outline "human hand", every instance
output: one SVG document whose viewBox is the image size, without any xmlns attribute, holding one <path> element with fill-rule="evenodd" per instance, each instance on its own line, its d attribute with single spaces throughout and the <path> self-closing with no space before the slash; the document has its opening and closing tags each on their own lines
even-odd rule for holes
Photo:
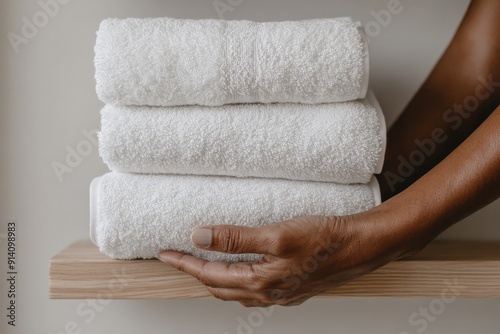
<svg viewBox="0 0 500 334">
<path fill-rule="evenodd" d="M 209 226 L 196 229 L 192 235 L 192 242 L 201 249 L 231 253 L 252 253 L 265 254 L 260 261 L 229 264 L 221 262 L 211 262 L 173 251 L 164 251 L 159 254 L 159 259 L 193 276 L 203 283 L 212 294 L 219 299 L 237 301 L 246 306 L 297 305 L 329 288 L 340 285 L 368 273 L 416 248 L 405 242 L 406 236 L 391 224 L 384 221 L 378 222 L 369 213 L 351 216 L 339 217 L 303 217 L 258 228 L 231 226 Z"/>
</svg>

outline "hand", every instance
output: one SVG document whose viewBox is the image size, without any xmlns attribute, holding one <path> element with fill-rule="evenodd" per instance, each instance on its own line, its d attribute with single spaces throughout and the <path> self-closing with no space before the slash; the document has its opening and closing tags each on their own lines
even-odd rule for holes
<svg viewBox="0 0 500 334">
<path fill-rule="evenodd" d="M 192 256 L 170 251 L 164 251 L 159 254 L 159 259 L 193 276 L 203 283 L 214 296 L 223 300 L 238 301 L 245 306 L 297 305 L 331 287 L 340 285 L 374 270 L 379 267 L 400 257 L 407 251 L 401 242 L 402 238 L 390 224 L 370 221 L 370 215 L 361 215 L 338 217 L 303 217 L 258 228 L 230 226 L 213 226 L 197 228 L 193 233 L 192 240 L 198 247 L 208 250 L 230 253 L 252 253 L 265 254 L 260 261 L 229 264 L 221 262 L 209 262 Z"/>
</svg>

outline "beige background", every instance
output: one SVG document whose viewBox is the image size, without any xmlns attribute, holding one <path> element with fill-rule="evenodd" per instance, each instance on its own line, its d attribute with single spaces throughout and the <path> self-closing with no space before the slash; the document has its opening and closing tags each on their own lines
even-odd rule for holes
<svg viewBox="0 0 500 334">
<path fill-rule="evenodd" d="M 16 220 L 18 225 L 18 316 L 16 329 L 6 327 L 5 311 L 1 311 L 1 333 L 63 333 L 73 325 L 78 327 L 77 333 L 237 333 L 238 317 L 246 319 L 255 315 L 254 310 L 216 300 L 162 301 L 106 301 L 106 306 L 98 302 L 92 312 L 91 301 L 48 300 L 48 259 L 69 243 L 88 236 L 88 186 L 91 179 L 105 172 L 106 168 L 99 159 L 96 148 L 59 181 L 52 167 L 53 162 L 64 163 L 68 145 L 71 149 L 85 148 L 83 131 L 99 128 L 99 111 L 102 105 L 97 99 L 94 89 L 93 46 L 99 21 L 108 17 L 145 17 L 168 16 L 180 18 L 218 18 L 212 0 L 172 0 L 122 1 L 74 0 L 60 7 L 60 11 L 15 53 L 7 37 L 9 32 L 20 34 L 24 16 L 30 20 L 41 8 L 36 0 L 2 0 L 0 4 L 1 55 L 0 174 L 0 233 L 5 233 L 8 220 Z M 401 0 L 402 12 L 392 17 L 390 22 L 371 38 L 371 83 L 391 124 L 429 72 L 452 36 L 468 4 L 467 0 Z M 251 329 L 255 333 L 416 333 L 424 327 L 410 325 L 409 316 L 434 301 L 430 298 L 338 298 L 334 299 L 314 299 L 299 307 L 277 309 L 256 328 Z M 365 23 L 376 20 L 370 12 L 387 8 L 388 0 L 220 0 L 236 6 L 224 14 L 225 19 L 277 20 L 343 16 L 351 16 Z M 445 311 L 427 324 L 424 333 L 497 333 L 500 326 L 500 299 L 459 299 L 446 306 Z M 444 232 L 442 238 L 483 239 L 500 239 L 499 201 Z M 5 273 L 6 243 L 1 239 L 0 250 L 2 277 Z M 5 310 L 7 303 L 4 278 L 0 292 L 0 309 Z"/>
</svg>

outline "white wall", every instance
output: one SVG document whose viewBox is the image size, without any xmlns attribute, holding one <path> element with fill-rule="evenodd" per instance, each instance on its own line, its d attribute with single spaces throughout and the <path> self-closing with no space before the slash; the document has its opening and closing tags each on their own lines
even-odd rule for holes
<svg viewBox="0 0 500 334">
<path fill-rule="evenodd" d="M 124 1 L 74 0 L 61 7 L 59 11 L 16 55 L 7 38 L 8 32 L 21 33 L 22 17 L 32 18 L 41 8 L 36 0 L 3 0 L 0 5 L 1 54 L 0 173 L 0 233 L 5 233 L 8 220 L 17 220 L 18 236 L 18 309 L 17 328 L 6 327 L 5 311 L 0 313 L 1 333 L 62 333 L 68 322 L 74 321 L 83 333 L 237 333 L 238 317 L 246 319 L 254 310 L 215 300 L 112 301 L 97 312 L 93 320 L 75 313 L 82 301 L 48 300 L 48 260 L 71 242 L 88 237 L 88 210 L 87 191 L 90 179 L 107 171 L 95 150 L 59 182 L 51 166 L 54 161 L 64 162 L 67 146 L 74 148 L 85 138 L 81 131 L 99 128 L 99 111 L 101 107 L 94 90 L 93 46 L 99 21 L 108 17 L 145 17 L 168 16 L 180 18 L 218 18 L 211 0 L 168 0 Z M 372 72 L 371 82 L 391 123 L 420 85 L 451 38 L 468 4 L 467 0 L 401 0 L 403 10 L 370 41 Z M 433 300 L 426 298 L 350 298 L 320 299 L 316 298 L 299 307 L 278 309 L 259 327 L 254 329 L 254 333 L 415 333 L 423 327 L 412 326 L 407 318 L 421 307 L 427 307 Z M 385 9 L 389 0 L 222 0 L 235 4 L 242 2 L 224 17 L 228 19 L 277 20 L 343 16 L 349 15 L 366 23 L 375 19 L 369 11 Z M 425 333 L 497 333 L 500 326 L 500 299 L 458 299 L 433 321 L 429 321 Z M 498 201 L 458 224 L 443 235 L 448 238 L 485 239 L 500 239 L 499 213 L 500 205 Z M 5 271 L 5 240 L 1 240 L 0 251 L 2 278 Z M 0 309 L 5 310 L 7 301 L 5 286 L 1 286 Z"/>
</svg>

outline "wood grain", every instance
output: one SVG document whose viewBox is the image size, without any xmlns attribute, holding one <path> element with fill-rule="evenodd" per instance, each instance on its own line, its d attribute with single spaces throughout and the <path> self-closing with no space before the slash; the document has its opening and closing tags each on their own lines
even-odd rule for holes
<svg viewBox="0 0 500 334">
<path fill-rule="evenodd" d="M 422 296 L 445 296 L 457 295 L 463 297 L 500 297 L 500 242 L 441 241 L 432 243 L 416 256 L 388 264 L 374 272 L 340 287 L 326 291 L 321 297 L 344 296 L 390 296 L 399 297 Z M 130 261 L 114 260 L 101 253 L 90 241 L 80 241 L 69 246 L 50 260 L 49 280 L 50 290 L 49 294 L 51 299 L 110 299 L 197 298 L 210 296 L 205 287 L 192 277 L 158 260 L 134 260 Z"/>
</svg>

